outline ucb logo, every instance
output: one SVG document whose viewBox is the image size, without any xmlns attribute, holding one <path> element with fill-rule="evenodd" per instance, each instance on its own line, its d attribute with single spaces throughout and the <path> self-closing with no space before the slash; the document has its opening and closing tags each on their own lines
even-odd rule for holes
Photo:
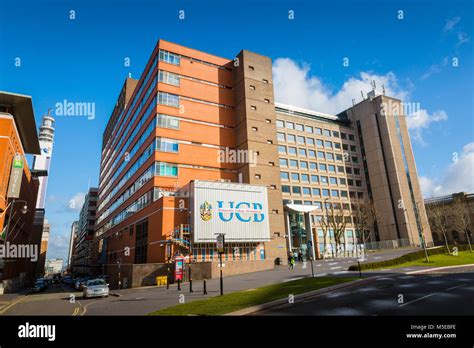
<svg viewBox="0 0 474 348">
<path fill-rule="evenodd" d="M 218 205 L 218 213 L 219 219 L 225 222 L 233 221 L 234 217 L 238 220 L 242 222 L 261 222 L 264 220 L 263 207 L 261 203 L 238 202 L 238 203 L 231 201 L 228 202 L 228 207 L 224 207 L 224 201 L 217 201 Z"/>
</svg>

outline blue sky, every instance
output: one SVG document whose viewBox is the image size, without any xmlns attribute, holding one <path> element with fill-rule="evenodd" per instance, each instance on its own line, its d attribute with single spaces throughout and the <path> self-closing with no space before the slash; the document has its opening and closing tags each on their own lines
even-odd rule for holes
<svg viewBox="0 0 474 348">
<path fill-rule="evenodd" d="M 412 142 L 425 195 L 436 195 L 462 190 L 473 191 L 472 173 L 474 156 L 473 133 L 473 1 L 267 1 L 143 1 L 20 1 L 0 0 L 0 89 L 32 96 L 38 124 L 47 109 L 64 100 L 95 103 L 96 118 L 57 116 L 56 121 L 56 135 L 45 211 L 52 227 L 48 258 L 66 257 L 71 223 L 78 217 L 78 209 L 70 209 L 69 202 L 86 193 L 89 184 L 97 186 L 102 134 L 124 80 L 130 72 L 137 79 L 159 38 L 232 59 L 242 48 L 272 57 L 275 65 L 275 85 L 277 100 L 326 112 L 338 112 L 351 103 L 352 98 L 360 98 L 360 89 L 369 90 L 368 82 L 373 79 L 385 84 L 389 92 L 421 106 L 421 116 L 411 122 Z M 178 19 L 179 10 L 185 10 L 185 20 Z M 124 67 L 125 57 L 130 58 L 131 67 Z M 290 10 L 294 10 L 294 20 L 287 18 Z M 343 58 L 349 58 L 349 67 L 343 66 Z M 75 19 L 70 19 L 70 10 L 75 11 Z M 453 58 L 458 58 L 458 67 L 453 66 Z M 22 65 L 15 66 L 18 57 Z"/>
</svg>

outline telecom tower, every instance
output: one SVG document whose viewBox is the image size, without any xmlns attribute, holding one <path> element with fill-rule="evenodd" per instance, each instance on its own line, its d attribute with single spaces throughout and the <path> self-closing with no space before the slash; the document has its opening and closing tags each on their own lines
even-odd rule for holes
<svg viewBox="0 0 474 348">
<path fill-rule="evenodd" d="M 49 110 L 47 115 L 44 115 L 42 121 L 39 131 L 39 140 L 41 152 L 41 155 L 35 155 L 33 161 L 33 170 L 43 171 L 47 171 L 49 175 L 49 169 L 53 147 L 54 137 L 55 128 L 54 130 L 54 124 L 55 120 L 51 115 L 51 110 Z M 48 175 L 39 177 L 39 189 L 37 201 L 36 206 L 37 209 L 44 209 L 45 200 L 47 185 Z"/>
</svg>

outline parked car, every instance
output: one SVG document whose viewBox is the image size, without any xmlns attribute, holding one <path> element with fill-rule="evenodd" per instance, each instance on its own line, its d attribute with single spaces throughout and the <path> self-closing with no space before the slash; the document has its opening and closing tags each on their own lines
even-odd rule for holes
<svg viewBox="0 0 474 348">
<path fill-rule="evenodd" d="M 87 281 L 92 279 L 92 277 L 86 277 L 79 279 L 75 284 L 75 288 L 78 290 L 83 290 L 83 288 Z"/>
<path fill-rule="evenodd" d="M 70 276 L 64 276 L 62 280 L 63 284 L 71 285 L 72 283 L 72 277 Z"/>
<path fill-rule="evenodd" d="M 93 280 L 88 280 L 84 286 L 83 291 L 83 297 L 85 298 L 96 297 L 108 297 L 109 295 L 109 287 L 105 280 L 101 279 L 91 279 Z"/>
<path fill-rule="evenodd" d="M 45 280 L 43 279 L 39 279 L 37 280 L 36 280 L 31 290 L 33 291 L 31 292 L 41 292 L 46 290 L 47 289 L 47 285 Z"/>
</svg>

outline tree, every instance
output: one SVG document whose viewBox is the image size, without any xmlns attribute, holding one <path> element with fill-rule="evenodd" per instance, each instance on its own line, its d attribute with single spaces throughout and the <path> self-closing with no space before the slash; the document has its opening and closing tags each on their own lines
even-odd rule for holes
<svg viewBox="0 0 474 348">
<path fill-rule="evenodd" d="M 319 219 L 319 224 L 323 233 L 324 252 L 322 254 L 324 259 L 324 254 L 326 253 L 327 249 L 327 236 L 329 229 L 329 225 L 328 216 L 326 215 L 327 216 L 322 216 L 320 220 Z"/>
<path fill-rule="evenodd" d="M 427 263 L 430 262 L 429 259 L 424 233 L 426 229 L 429 225 L 429 223 L 425 224 L 421 219 L 419 215 L 419 213 L 424 207 L 424 203 L 422 202 L 418 202 L 415 207 L 417 211 L 416 213 L 417 223 L 420 230 L 421 238 L 421 243 L 425 254 L 425 258 Z"/>
<path fill-rule="evenodd" d="M 345 232 L 345 228 L 347 223 L 345 218 L 345 214 L 340 204 L 339 204 L 337 209 L 333 203 L 329 203 L 329 211 L 326 204 L 326 208 L 329 225 L 333 230 L 336 247 L 336 258 L 339 252 L 339 247 L 343 238 Z"/>
<path fill-rule="evenodd" d="M 374 229 L 377 218 L 375 207 L 371 201 L 367 200 L 357 199 L 352 205 L 352 214 L 354 218 L 354 224 L 357 238 L 360 238 L 365 250 L 365 245 L 370 238 Z"/>
<path fill-rule="evenodd" d="M 433 230 L 443 235 L 448 254 L 451 254 L 448 242 L 447 234 L 448 234 L 449 225 L 447 217 L 448 213 L 448 209 L 446 205 L 442 204 L 434 203 L 427 205 L 426 209 L 430 225 Z"/>
<path fill-rule="evenodd" d="M 470 238 L 470 232 L 469 230 L 471 223 L 470 213 L 467 201 L 466 201 L 459 197 L 456 197 L 453 202 L 452 206 L 453 226 L 457 231 L 464 232 L 469 245 L 470 251 L 472 254 L 472 248 Z"/>
</svg>

